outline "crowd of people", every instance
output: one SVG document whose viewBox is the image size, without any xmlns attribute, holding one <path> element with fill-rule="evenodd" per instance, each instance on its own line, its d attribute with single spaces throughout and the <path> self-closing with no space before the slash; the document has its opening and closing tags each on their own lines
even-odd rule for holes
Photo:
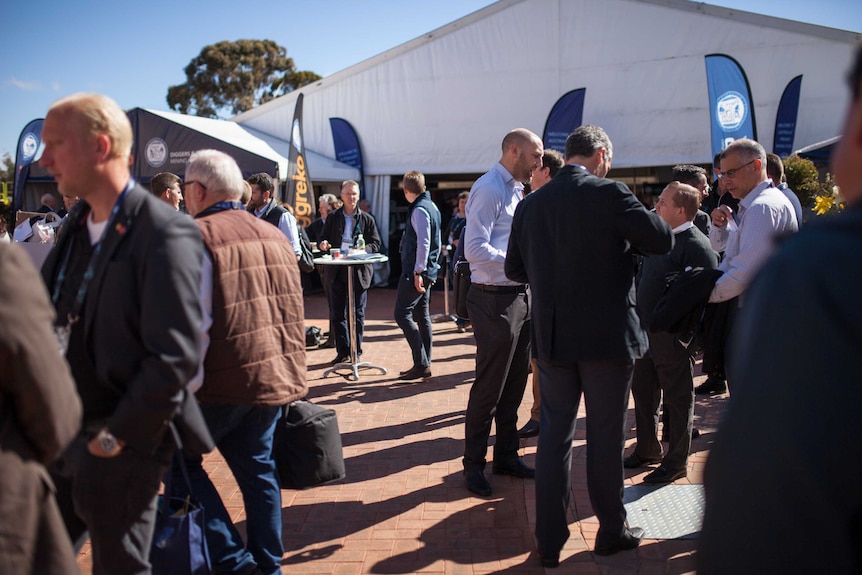
<svg viewBox="0 0 862 575">
<path fill-rule="evenodd" d="M 623 498 L 624 469 L 656 465 L 643 482 L 666 484 L 687 476 L 695 394 L 733 393 L 706 469 L 706 510 L 698 557 L 699 573 L 856 572 L 862 567 L 862 459 L 857 454 L 862 431 L 852 412 L 860 403 L 862 317 L 851 296 L 862 275 L 859 265 L 862 144 L 862 47 L 849 76 L 852 101 L 832 170 L 847 206 L 846 213 L 798 232 L 802 207 L 784 179 L 781 161 L 752 139 L 734 140 L 714 160 L 714 188 L 698 166 L 678 166 L 651 211 L 623 184 L 608 178 L 615 150 L 602 127 L 584 124 L 569 135 L 563 156 L 544 149 L 540 136 L 519 127 L 502 139 L 500 160 L 465 193 L 448 240 L 457 235 L 472 274 L 466 304 L 476 343 L 475 374 L 465 411 L 463 467 L 465 489 L 485 498 L 494 492 L 485 472 L 493 422 L 492 474 L 536 479 L 536 542 L 543 567 L 556 568 L 569 533 L 572 445 L 581 396 L 586 404 L 587 489 L 599 526 L 593 553 L 604 556 L 636 548 L 645 530 L 628 524 Z M 109 97 L 79 93 L 54 102 L 44 120 L 42 160 L 69 204 L 56 245 L 38 274 L 16 248 L 0 244 L 0 323 L 0 398 L 2 402 L 0 496 L 14 504 L 0 506 L 0 522 L 21 528 L 0 533 L 0 573 L 70 573 L 85 536 L 92 541 L 93 573 L 147 573 L 160 485 L 168 476 L 181 497 L 191 489 L 206 511 L 206 541 L 216 573 L 279 574 L 284 550 L 279 482 L 272 454 L 273 433 L 282 407 L 307 395 L 304 309 L 299 264 L 310 236 L 321 250 L 382 249 L 374 217 L 361 207 L 359 183 L 344 181 L 339 197 L 320 197 L 321 218 L 305 231 L 275 198 L 274 181 L 264 173 L 245 179 L 233 157 L 211 149 L 191 154 L 183 178 L 160 173 L 146 191 L 129 176 L 132 129 L 126 114 Z M 412 366 L 397 378 L 403 384 L 432 377 L 430 289 L 441 273 L 442 222 L 420 171 L 408 171 L 401 180 L 408 207 L 393 316 L 411 350 Z M 324 270 L 335 363 L 349 361 L 352 348 L 361 355 L 366 301 L 374 272 L 369 264 Z M 218 447 L 243 493 L 248 535 L 244 542 L 202 465 L 202 454 Z M 517 421 L 530 370 L 533 374 L 533 416 L 520 430 Z M 624 454 L 630 393 L 635 402 L 636 447 Z M 539 435 L 535 470 L 520 456 L 521 438 Z M 702 349 L 707 388 L 693 387 L 695 355 Z M 348 285 L 354 286 L 356 325 L 347 322 Z M 179 460 L 187 467 L 191 486 L 180 479 Z M 658 437 L 661 411 L 667 450 Z"/>
</svg>

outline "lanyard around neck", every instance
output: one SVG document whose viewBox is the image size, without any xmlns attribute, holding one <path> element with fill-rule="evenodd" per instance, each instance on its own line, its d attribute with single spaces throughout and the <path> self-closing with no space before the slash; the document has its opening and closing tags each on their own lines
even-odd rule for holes
<svg viewBox="0 0 862 575">
<path fill-rule="evenodd" d="M 76 322 L 86 297 L 90 282 L 94 276 L 95 264 L 101 251 L 106 236 L 113 223 L 126 196 L 133 186 L 134 182 L 130 180 L 126 187 L 117 199 L 110 214 L 106 225 L 94 249 L 80 285 L 72 308 L 67 317 L 67 326 Z M 60 294 L 62 286 L 65 281 L 72 250 L 73 243 L 70 239 L 57 279 L 52 296 L 52 301 L 56 307 Z"/>
</svg>

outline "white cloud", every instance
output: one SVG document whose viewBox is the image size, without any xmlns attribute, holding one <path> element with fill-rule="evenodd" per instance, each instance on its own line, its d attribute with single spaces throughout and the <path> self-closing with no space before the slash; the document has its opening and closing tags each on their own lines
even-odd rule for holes
<svg viewBox="0 0 862 575">
<path fill-rule="evenodd" d="M 34 92 L 42 91 L 42 86 L 40 82 L 20 80 L 16 78 L 12 77 L 9 82 L 15 87 L 23 91 Z"/>
</svg>

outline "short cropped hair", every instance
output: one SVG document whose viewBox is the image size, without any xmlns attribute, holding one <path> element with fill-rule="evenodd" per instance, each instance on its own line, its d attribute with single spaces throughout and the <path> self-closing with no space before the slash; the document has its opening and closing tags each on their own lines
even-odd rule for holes
<svg viewBox="0 0 862 575">
<path fill-rule="evenodd" d="M 159 197 L 168 189 L 175 185 L 182 185 L 182 179 L 173 173 L 168 172 L 167 171 L 154 175 L 150 183 L 150 190 L 153 195 Z"/>
<path fill-rule="evenodd" d="M 750 160 L 759 159 L 764 165 L 766 162 L 766 152 L 762 145 L 752 139 L 745 138 L 733 141 L 721 154 L 722 160 L 733 153 L 739 154 L 743 159 Z"/>
<path fill-rule="evenodd" d="M 468 191 L 462 191 L 458 196 L 458 200 L 465 200 L 469 198 L 470 192 Z"/>
<path fill-rule="evenodd" d="M 257 185 L 262 192 L 268 192 L 272 195 L 275 188 L 272 178 L 266 173 L 260 172 L 262 173 L 257 173 L 248 178 L 248 183 L 252 186 Z"/>
<path fill-rule="evenodd" d="M 773 181 L 777 185 L 785 180 L 784 167 L 781 158 L 776 154 L 772 153 L 768 153 L 766 157 L 766 166 L 767 174 Z"/>
<path fill-rule="evenodd" d="M 207 191 L 217 197 L 233 200 L 237 200 L 242 196 L 244 189 L 242 174 L 235 160 L 229 155 L 217 150 L 198 150 L 191 155 L 186 170 L 186 181 L 198 181 L 205 187 Z"/>
<path fill-rule="evenodd" d="M 674 181 L 667 186 L 675 191 L 672 202 L 678 207 L 682 207 L 688 220 L 692 221 L 695 217 L 701 204 L 702 196 L 701 192 L 691 185 L 685 184 L 678 181 Z"/>
<path fill-rule="evenodd" d="M 705 170 L 701 167 L 694 165 L 677 165 L 672 168 L 672 176 L 673 180 L 696 187 L 700 182 L 699 176 L 702 175 L 707 179 Z"/>
<path fill-rule="evenodd" d="M 613 157 L 613 148 L 610 139 L 604 130 L 600 127 L 592 125 L 585 125 L 579 127 L 568 136 L 566 141 L 565 154 L 567 159 L 577 156 L 584 157 L 590 157 L 597 151 L 602 148 L 607 149 L 609 154 Z"/>
<path fill-rule="evenodd" d="M 404 189 L 414 194 L 421 194 L 426 190 L 425 179 L 424 175 L 420 172 L 414 170 L 406 172 L 403 178 L 403 185 Z"/>
<path fill-rule="evenodd" d="M 81 127 L 93 136 L 106 135 L 111 143 L 110 158 L 118 158 L 125 159 L 130 158 L 133 138 L 133 130 L 127 115 L 114 100 L 104 95 L 92 93 L 76 93 L 58 100 L 51 105 L 48 112 L 55 111 L 60 112 L 65 111 L 72 112 L 75 118 L 81 121 Z"/>
<path fill-rule="evenodd" d="M 566 164 L 562 154 L 558 151 L 554 149 L 544 149 L 542 160 L 542 166 L 549 169 L 549 175 L 552 179 L 561 168 Z"/>
</svg>

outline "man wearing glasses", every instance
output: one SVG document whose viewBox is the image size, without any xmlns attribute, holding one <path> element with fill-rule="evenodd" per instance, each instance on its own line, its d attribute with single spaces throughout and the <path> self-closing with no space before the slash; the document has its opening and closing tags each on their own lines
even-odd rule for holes
<svg viewBox="0 0 862 575">
<path fill-rule="evenodd" d="M 736 216 L 727 205 L 721 205 L 712 212 L 713 227 L 710 233 L 710 241 L 714 250 L 726 253 L 718 269 L 724 273 L 716 282 L 709 298 L 710 303 L 726 303 L 726 318 L 723 331 L 725 340 L 731 329 L 734 314 L 740 303 L 737 299 L 746 289 L 756 273 L 774 249 L 774 238 L 798 231 L 798 224 L 793 207 L 785 195 L 773 185 L 766 172 L 766 152 L 760 144 L 750 139 L 742 139 L 734 142 L 724 150 L 721 156 L 721 172 L 719 177 L 725 190 L 740 202 Z"/>
</svg>

